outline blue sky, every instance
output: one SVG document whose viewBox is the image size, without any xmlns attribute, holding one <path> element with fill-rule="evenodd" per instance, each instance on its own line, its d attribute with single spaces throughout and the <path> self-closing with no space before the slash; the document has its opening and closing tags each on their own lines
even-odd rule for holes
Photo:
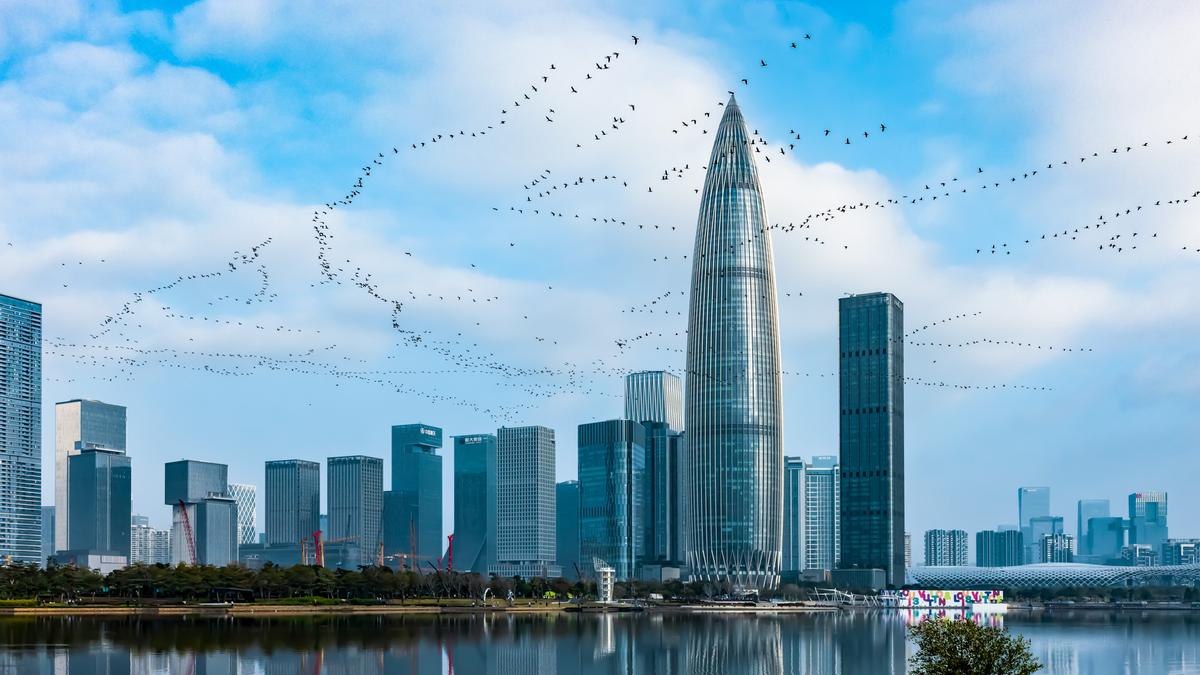
<svg viewBox="0 0 1200 675">
<path fill-rule="evenodd" d="M 1169 490 L 1173 535 L 1200 536 L 1200 499 L 1194 498 L 1200 382 L 1195 336 L 1200 306 L 1200 235 L 1195 226 L 1200 107 L 1196 7 L 1183 3 L 1131 9 L 1118 3 L 611 3 L 498 3 L 240 2 L 87 4 L 0 2 L 0 290 L 44 303 L 46 320 L 44 448 L 53 448 L 53 401 L 83 396 L 128 405 L 136 510 L 165 526 L 161 464 L 184 456 L 228 462 L 233 480 L 261 484 L 265 459 L 361 453 L 388 458 L 388 426 L 421 420 L 457 434 L 494 430 L 499 424 L 543 424 L 557 429 L 559 478 L 575 477 L 575 425 L 620 415 L 621 372 L 649 368 L 681 370 L 688 264 L 707 136 L 730 89 L 774 154 L 785 140 L 795 148 L 760 164 L 771 221 L 784 224 L 844 203 L 886 203 L 775 236 L 785 367 L 785 445 L 789 456 L 837 453 L 836 300 L 844 292 L 891 290 L 904 300 L 909 329 L 964 313 L 911 339 L 967 347 L 908 346 L 907 375 L 926 381 L 1001 388 L 956 389 L 911 383 L 906 390 L 908 529 L 980 529 L 1014 521 L 1018 485 L 1051 485 L 1053 510 L 1073 525 L 1076 499 L 1109 497 L 1118 512 L 1131 490 Z M 357 200 L 327 218 L 338 283 L 321 283 L 312 210 L 343 195 L 382 151 Z M 354 285 L 355 267 L 387 296 L 406 299 L 397 334 L 390 309 Z M 587 181 L 539 200 L 523 187 L 548 169 L 553 179 Z M 886 204 L 889 197 L 925 196 L 956 177 L 972 189 L 913 204 Z M 270 238 L 254 262 L 227 268 L 232 255 Z M 451 140 L 444 135 L 490 125 L 490 136 Z M 226 271 L 151 293 L 175 277 Z M 1075 240 L 1039 236 L 1088 226 Z M 628 312 L 669 292 L 649 313 Z M 982 340 L 1072 348 L 1049 350 Z M 607 71 L 593 64 L 618 51 Z M 615 341 L 652 333 L 621 349 Z"/>
</svg>

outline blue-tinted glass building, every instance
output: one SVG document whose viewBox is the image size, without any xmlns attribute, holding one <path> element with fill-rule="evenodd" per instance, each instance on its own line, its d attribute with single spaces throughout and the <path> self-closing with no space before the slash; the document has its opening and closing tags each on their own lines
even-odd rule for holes
<svg viewBox="0 0 1200 675">
<path fill-rule="evenodd" d="M 172 507 L 172 526 L 170 538 L 170 563 L 192 563 L 222 566 L 238 560 L 237 504 L 229 495 L 227 465 L 193 460 L 179 460 L 164 465 L 164 502 Z M 191 537 L 186 536 L 190 529 Z"/>
<path fill-rule="evenodd" d="M 1089 519 L 1087 549 L 1092 562 L 1100 564 L 1108 564 L 1112 561 L 1120 558 L 1122 549 L 1126 546 L 1126 532 L 1127 524 L 1124 518 L 1109 516 Z"/>
<path fill-rule="evenodd" d="M 557 531 L 555 480 L 555 435 L 552 429 L 539 426 L 501 427 L 497 432 L 497 559 L 490 571 L 501 576 L 542 577 L 561 577 L 561 568 L 557 563 L 556 537 Z"/>
<path fill-rule="evenodd" d="M 0 560 L 18 563 L 43 563 L 41 533 L 41 391 L 42 309 L 40 304 L 0 294 Z"/>
<path fill-rule="evenodd" d="M 578 448 L 580 543 L 581 559 L 586 560 L 596 557 L 606 561 L 615 571 L 617 582 L 637 578 L 644 555 L 644 515 L 645 431 L 640 423 L 629 420 L 610 420 L 579 425 L 578 430 Z"/>
<path fill-rule="evenodd" d="M 358 455 L 327 458 L 328 531 L 323 534 L 328 541 L 349 543 L 357 546 L 364 562 L 376 556 L 383 536 L 382 524 L 383 512 L 383 462 L 381 458 Z"/>
<path fill-rule="evenodd" d="M 645 473 L 644 563 L 657 566 L 679 568 L 685 563 L 687 526 L 686 522 L 687 506 L 686 436 L 665 422 L 657 421 L 642 422 L 645 433 L 646 468 Z"/>
<path fill-rule="evenodd" d="M 782 571 L 786 573 L 791 572 L 798 572 L 804 569 L 804 547 L 805 541 L 804 532 L 805 510 L 805 463 L 802 457 L 784 457 L 784 494 L 782 553 Z"/>
<path fill-rule="evenodd" d="M 841 568 L 884 569 L 888 585 L 898 587 L 904 584 L 904 406 L 903 303 L 891 293 L 872 293 L 841 298 L 839 302 L 839 365 L 841 517 Z"/>
<path fill-rule="evenodd" d="M 265 493 L 264 512 L 267 543 L 297 545 L 302 540 L 311 541 L 312 535 L 320 529 L 320 466 L 317 462 L 295 459 L 265 461 Z"/>
<path fill-rule="evenodd" d="M 1129 545 L 1147 545 L 1157 552 L 1168 539 L 1167 510 L 1167 493 L 1159 491 L 1133 492 L 1128 497 Z"/>
<path fill-rule="evenodd" d="M 68 550 L 114 553 L 130 558 L 131 552 L 132 499 L 131 494 L 131 462 L 124 452 L 95 448 L 88 448 L 69 458 L 70 496 L 69 512 L 71 520 L 68 529 Z"/>
<path fill-rule="evenodd" d="M 1048 562 L 1042 558 L 1044 549 L 1042 542 L 1043 537 L 1058 535 L 1064 533 L 1064 519 L 1060 516 L 1035 516 L 1029 520 L 1029 525 L 1025 528 L 1026 564 Z"/>
<path fill-rule="evenodd" d="M 435 563 L 442 556 L 445 543 L 442 536 L 442 457 L 436 452 L 442 447 L 443 437 L 441 428 L 418 423 L 392 426 L 392 487 L 396 522 L 387 522 L 384 527 L 393 529 L 392 539 L 399 541 L 402 552 L 408 553 L 415 544 L 417 558 Z"/>
<path fill-rule="evenodd" d="M 736 100 L 731 95 L 716 132 L 701 197 L 694 248 L 687 338 L 685 408 L 688 456 L 688 526 L 687 557 L 693 579 L 728 582 L 744 587 L 773 587 L 778 584 L 781 561 L 783 506 L 782 390 L 778 312 L 772 244 L 763 194 L 755 165 L 751 138 Z"/>
<path fill-rule="evenodd" d="M 196 502 L 211 494 L 226 494 L 228 490 L 228 465 L 192 460 L 181 460 L 164 464 L 164 504 L 173 505 L 180 501 L 187 502 Z"/>
<path fill-rule="evenodd" d="M 1093 518 L 1109 517 L 1110 513 L 1110 502 L 1106 499 L 1082 499 L 1077 502 L 1077 524 L 1076 539 L 1079 555 L 1090 555 L 1088 535 L 1089 521 Z"/>
<path fill-rule="evenodd" d="M 833 570 L 837 568 L 840 561 L 840 469 L 837 456 L 815 456 L 805 469 L 804 508 L 804 556 L 803 569 Z"/>
<path fill-rule="evenodd" d="M 556 546 L 558 561 L 564 577 L 578 581 L 580 566 L 580 481 L 564 481 L 556 484 Z"/>
<path fill-rule="evenodd" d="M 683 384 L 679 377 L 667 371 L 642 371 L 628 374 L 625 379 L 625 419 L 641 422 L 658 422 L 667 424 L 670 428 L 678 432 L 683 430 L 684 421 L 683 406 Z"/>
<path fill-rule="evenodd" d="M 60 550 L 68 548 L 68 537 L 67 530 L 70 522 L 69 469 L 69 458 L 87 448 L 100 448 L 126 453 L 126 407 L 92 400 L 75 399 L 55 404 L 55 503 L 59 510 L 56 525 L 56 544 Z"/>
<path fill-rule="evenodd" d="M 1025 556 L 1023 534 L 1018 530 L 1011 530 L 981 531 L 976 534 L 976 567 L 1005 567 L 1023 564 Z"/>
<path fill-rule="evenodd" d="M 486 575 L 489 567 L 495 560 L 496 472 L 496 438 L 494 433 L 454 436 L 454 564 L 456 569 Z"/>
</svg>

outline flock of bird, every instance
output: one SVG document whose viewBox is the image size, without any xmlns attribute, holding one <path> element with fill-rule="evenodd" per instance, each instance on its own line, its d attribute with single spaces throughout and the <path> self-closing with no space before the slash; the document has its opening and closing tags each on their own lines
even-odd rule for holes
<svg viewBox="0 0 1200 675">
<path fill-rule="evenodd" d="M 335 383 L 365 383 L 434 403 L 463 406 L 504 423 L 518 421 L 540 401 L 566 395 L 611 396 L 611 380 L 628 372 L 621 357 L 640 344 L 659 352 L 685 353 L 678 345 L 686 334 L 679 303 L 687 303 L 687 291 L 668 290 L 642 303 L 620 309 L 620 313 L 668 318 L 679 331 L 644 325 L 640 333 L 611 340 L 618 350 L 614 357 L 533 367 L 515 365 L 466 334 L 419 328 L 420 314 L 405 314 L 405 309 L 498 304 L 530 321 L 528 311 L 497 295 L 478 292 L 469 285 L 455 291 L 385 288 L 363 264 L 337 254 L 337 228 L 346 221 L 338 216 L 351 210 L 389 165 L 445 145 L 477 142 L 513 127 L 516 122 L 555 124 L 561 120 L 562 101 L 583 95 L 594 81 L 617 71 L 622 52 L 613 50 L 570 74 L 552 63 L 513 94 L 491 117 L 470 127 L 445 130 L 374 150 L 339 195 L 313 208 L 310 219 L 317 286 L 332 285 L 356 289 L 387 310 L 399 353 L 385 358 L 413 360 L 428 367 L 378 369 L 361 359 L 350 359 L 336 342 L 279 355 L 143 346 L 138 338 L 147 314 L 179 322 L 301 338 L 320 336 L 321 330 L 167 304 L 165 297 L 184 286 L 213 285 L 207 308 L 269 304 L 279 300 L 264 254 L 276 240 L 272 236 L 232 255 L 214 270 L 179 275 L 163 284 L 141 290 L 102 321 L 86 343 L 49 337 L 46 352 L 98 370 L 96 379 L 129 380 L 145 369 L 179 369 L 232 378 L 279 372 L 333 378 Z M 996 190 L 1104 158 L 1190 142 L 1186 136 L 1111 148 L 988 179 L 982 166 L 969 175 L 933 181 L 901 194 L 827 207 L 793 221 L 773 223 L 769 231 L 796 235 L 819 247 L 833 242 L 813 229 L 858 212 L 930 203 L 977 191 Z M 619 178 L 613 173 L 586 176 L 545 170 L 523 183 L 523 203 L 491 207 L 493 214 L 588 223 L 627 232 L 676 232 L 680 226 L 636 221 L 628 217 L 586 214 L 553 205 L 553 200 L 568 193 L 607 186 L 653 194 L 656 185 L 703 179 L 708 167 L 683 161 L 645 179 Z M 1094 223 L 1045 232 L 1023 243 L 1108 235 L 1098 244 L 1101 251 L 1132 251 L 1143 241 L 1157 239 L 1157 232 L 1116 230 L 1142 212 L 1166 206 L 1180 206 L 1200 198 L 1200 189 L 1188 196 L 1146 204 L 1098 217 Z M 810 137 L 843 146 L 866 141 L 889 131 L 886 122 L 849 134 L 821 126 L 810 134 L 790 129 L 783 143 L 771 143 L 755 128 L 745 146 L 766 164 L 791 152 Z M 982 312 L 955 314 L 914 328 L 898 340 L 913 347 L 949 349 L 991 345 L 1060 352 L 1091 352 L 1091 348 L 1044 345 L 1022 340 L 983 338 L 957 341 L 911 340 L 912 336 Z M 521 403 L 486 405 L 424 384 L 455 377 L 492 379 L 495 386 L 519 391 Z M 575 149 L 609 140 L 639 118 L 638 101 L 607 112 Z M 707 135 L 725 103 L 718 99 L 710 110 L 686 116 L 669 131 L 672 137 Z M 1049 387 L 1006 384 L 959 384 L 907 376 L 903 382 L 919 386 L 971 390 L 1050 391 Z M 566 342 L 540 322 L 524 338 L 543 349 Z M 745 377 L 737 373 L 690 373 L 679 367 L 675 371 L 728 383 Z M 657 253 L 646 262 L 686 263 L 689 255 Z M 1010 254 L 1017 244 L 998 242 L 975 253 Z M 788 377 L 826 378 L 837 374 L 785 371 Z M 731 251 L 769 233 L 764 231 L 731 245 Z M 813 38 L 807 34 L 787 46 L 792 49 Z M 518 247 L 515 236 L 497 255 Z M 474 321 L 478 333 L 489 334 L 483 321 Z M 741 86 L 750 86 L 750 76 L 740 78 Z M 230 292 L 231 282 L 247 289 Z M 757 68 L 770 67 L 763 57 Z M 631 37 L 635 50 L 641 39 Z"/>
</svg>

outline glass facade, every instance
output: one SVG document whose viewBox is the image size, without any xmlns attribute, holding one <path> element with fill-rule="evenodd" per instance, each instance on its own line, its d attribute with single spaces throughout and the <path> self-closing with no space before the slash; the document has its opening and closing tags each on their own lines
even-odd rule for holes
<svg viewBox="0 0 1200 675">
<path fill-rule="evenodd" d="M 805 492 L 805 461 L 799 457 L 784 457 L 784 497 L 782 551 L 782 562 L 781 571 L 786 572 L 797 572 L 804 569 L 804 542 Z"/>
<path fill-rule="evenodd" d="M 644 557 L 645 479 L 645 431 L 640 423 L 629 420 L 610 420 L 580 425 L 578 429 L 578 464 L 580 500 L 579 515 L 581 559 L 601 558 L 614 568 L 617 582 L 637 578 Z"/>
<path fill-rule="evenodd" d="M 1040 534 L 1035 534 L 1031 528 L 1031 522 L 1033 518 L 1050 516 L 1050 487 L 1020 487 L 1018 491 L 1018 511 L 1021 531 L 1023 535 L 1026 548 L 1025 557 L 1025 563 L 1035 563 L 1040 562 L 1041 553 L 1040 540 Z"/>
<path fill-rule="evenodd" d="M 1001 530 L 994 531 L 981 531 L 976 534 L 976 567 L 1009 567 L 1023 564 L 1024 558 L 1024 541 L 1022 533 L 1015 529 Z"/>
<path fill-rule="evenodd" d="M 667 371 L 643 371 L 629 374 L 625 378 L 625 419 L 641 422 L 659 422 L 667 424 L 674 431 L 682 431 L 684 427 L 683 402 L 683 385 L 679 377 Z"/>
<path fill-rule="evenodd" d="M 122 452 L 97 448 L 88 448 L 69 458 L 69 505 L 68 550 L 114 553 L 130 558 L 132 513 L 131 478 L 131 460 Z"/>
<path fill-rule="evenodd" d="M 1111 561 L 1120 558 L 1122 549 L 1126 546 L 1126 538 L 1125 534 L 1127 525 L 1124 518 L 1109 516 L 1105 517 L 1090 518 L 1088 523 L 1087 546 L 1088 554 L 1093 562 L 1107 564 Z"/>
<path fill-rule="evenodd" d="M 1078 554 L 1087 555 L 1091 553 L 1088 541 L 1088 533 L 1089 521 L 1093 518 L 1108 517 L 1110 513 L 1110 502 L 1106 499 L 1084 499 L 1077 502 L 1077 538 Z"/>
<path fill-rule="evenodd" d="M 1156 551 L 1168 540 L 1167 510 L 1167 493 L 1158 491 L 1131 493 L 1128 498 L 1129 545 L 1147 545 Z"/>
<path fill-rule="evenodd" d="M 164 500 L 167 505 L 174 505 L 181 501 L 186 503 L 197 502 L 211 494 L 227 494 L 228 490 L 227 476 L 228 472 L 228 465 L 192 460 L 182 460 L 165 463 Z"/>
<path fill-rule="evenodd" d="M 883 569 L 889 586 L 900 587 L 904 582 L 904 408 L 903 303 L 891 293 L 872 293 L 840 298 L 839 303 L 839 348 L 841 524 L 841 568 Z"/>
<path fill-rule="evenodd" d="M 580 544 L 580 481 L 564 481 L 556 484 L 556 538 L 557 560 L 565 577 L 575 580 L 579 579 L 581 545 Z"/>
<path fill-rule="evenodd" d="M 43 563 L 41 521 L 41 390 L 42 308 L 40 304 L 0 294 L 0 375 L 0 454 L 0 562 Z"/>
<path fill-rule="evenodd" d="M 55 503 L 59 508 L 59 517 L 56 523 L 56 546 L 60 549 L 68 548 L 67 528 L 70 522 L 69 505 L 69 458 L 86 448 L 94 447 L 126 452 L 126 407 L 90 400 L 76 399 L 55 404 Z"/>
<path fill-rule="evenodd" d="M 783 513 L 782 391 L 778 315 L 772 246 L 765 205 L 753 156 L 754 152 L 739 106 L 731 95 L 715 135 L 700 204 L 693 257 L 686 358 L 685 422 L 688 435 L 688 522 L 687 559 L 694 579 L 728 582 L 745 587 L 775 587 L 778 583 L 781 560 Z"/>
<path fill-rule="evenodd" d="M 199 564 L 212 564 L 222 566 L 237 559 L 236 504 L 229 498 L 228 467 L 223 464 L 190 460 L 181 460 L 164 464 L 164 502 L 172 507 L 172 526 L 170 534 L 170 564 L 193 562 L 191 549 L 195 549 L 195 562 Z M 211 527 L 206 520 L 202 529 L 201 519 L 210 517 L 209 500 L 219 501 L 210 510 L 218 515 L 226 501 L 230 504 L 233 529 L 228 532 L 219 527 Z M 185 520 L 192 533 L 191 547 L 186 536 Z"/>
<path fill-rule="evenodd" d="M 968 564 L 968 548 L 967 533 L 962 530 L 954 530 L 934 529 L 925 532 L 924 541 L 925 558 L 923 563 L 927 566 L 964 566 Z"/>
<path fill-rule="evenodd" d="M 227 496 L 210 495 L 195 505 L 195 519 L 192 523 L 196 538 L 197 560 L 199 564 L 207 565 L 222 566 L 238 562 L 237 506 L 235 501 Z"/>
<path fill-rule="evenodd" d="M 1043 549 L 1041 541 L 1044 536 L 1056 535 L 1063 533 L 1063 516 L 1035 516 L 1029 520 L 1029 524 L 1024 530 L 1026 550 L 1026 563 L 1031 564 L 1046 562 L 1042 557 Z"/>
<path fill-rule="evenodd" d="M 805 469 L 804 550 L 803 569 L 817 569 L 832 570 L 837 568 L 840 560 L 840 472 L 837 456 L 815 456 Z"/>
<path fill-rule="evenodd" d="M 268 544 L 298 544 L 302 539 L 308 541 L 319 528 L 320 504 L 320 465 L 316 462 L 294 459 L 269 461 L 265 462 L 265 531 Z"/>
<path fill-rule="evenodd" d="M 414 544 L 418 559 L 436 562 L 443 554 L 445 543 L 442 534 L 442 483 L 443 473 L 442 458 L 437 452 L 443 445 L 442 429 L 424 424 L 410 424 L 392 426 L 392 487 L 396 518 L 396 523 L 388 523 L 385 527 L 398 528 L 392 537 L 402 542 L 401 549 L 409 553 Z"/>
<path fill-rule="evenodd" d="M 645 433 L 646 466 L 644 495 L 646 508 L 644 521 L 645 541 L 645 563 L 668 567 L 679 567 L 684 564 L 686 535 L 686 436 L 670 427 L 667 422 L 642 422 Z"/>
<path fill-rule="evenodd" d="M 495 560 L 496 496 L 496 436 L 492 434 L 454 436 L 454 535 L 455 569 L 486 574 L 489 567 Z"/>
<path fill-rule="evenodd" d="M 328 529 L 325 533 L 325 540 L 330 543 L 348 542 L 357 545 L 364 559 L 376 557 L 383 535 L 382 527 L 383 509 L 383 459 L 374 457 L 360 456 L 328 457 L 327 470 Z"/>
<path fill-rule="evenodd" d="M 54 555 L 56 550 L 55 545 L 55 506 L 41 506 L 42 520 L 42 555 L 38 565 L 44 566 L 48 558 Z"/>
<path fill-rule="evenodd" d="M 496 561 L 490 569 L 501 576 L 561 576 L 561 568 L 557 565 L 556 532 L 557 527 L 555 485 L 555 435 L 552 429 L 539 426 L 501 427 L 497 432 L 497 530 Z"/>
<path fill-rule="evenodd" d="M 239 544 L 251 544 L 256 543 L 257 533 L 256 501 L 256 486 L 249 484 L 235 484 L 231 483 L 228 487 L 230 496 L 234 499 L 237 507 L 238 539 Z"/>
</svg>

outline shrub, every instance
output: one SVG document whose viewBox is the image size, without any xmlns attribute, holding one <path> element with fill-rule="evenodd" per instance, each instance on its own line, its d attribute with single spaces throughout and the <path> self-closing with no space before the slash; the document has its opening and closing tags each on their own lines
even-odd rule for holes
<svg viewBox="0 0 1200 675">
<path fill-rule="evenodd" d="M 912 675 L 1031 675 L 1042 669 L 1042 665 L 1030 652 L 1028 640 L 1020 636 L 1013 636 L 1001 629 L 981 626 L 969 620 L 933 619 L 911 627 L 910 632 L 919 650 L 910 660 Z"/>
</svg>

